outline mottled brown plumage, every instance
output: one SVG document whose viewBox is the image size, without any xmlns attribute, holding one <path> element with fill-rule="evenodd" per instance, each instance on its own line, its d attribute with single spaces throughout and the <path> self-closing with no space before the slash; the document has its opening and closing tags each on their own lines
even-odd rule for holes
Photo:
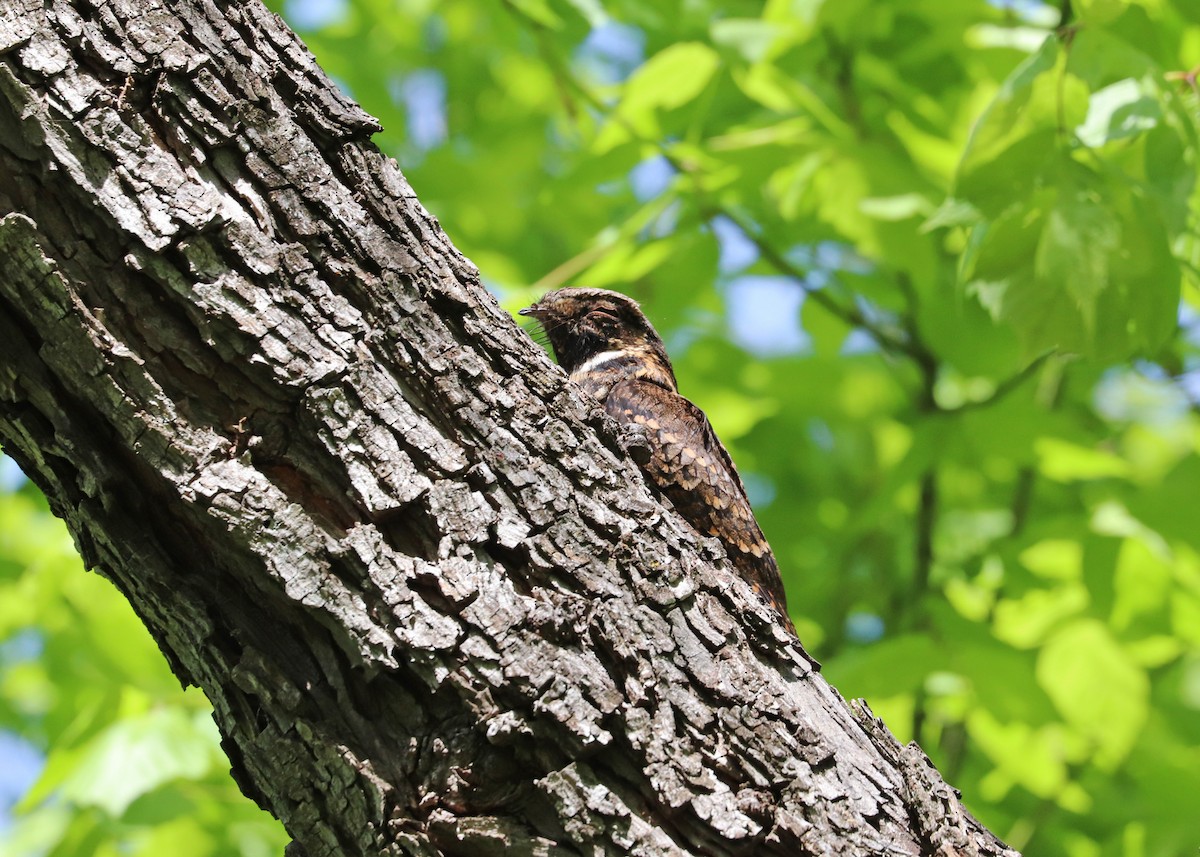
<svg viewBox="0 0 1200 857">
<path fill-rule="evenodd" d="M 678 393 L 674 373 L 662 341 L 635 301 L 618 293 L 600 289 L 567 288 L 550 293 L 521 313 L 539 320 L 562 368 L 620 422 L 644 426 L 651 456 L 642 468 L 682 515 L 699 532 L 719 538 L 740 574 L 771 604 L 794 634 L 776 561 L 754 517 L 742 483 L 731 460 L 702 410 Z"/>
</svg>

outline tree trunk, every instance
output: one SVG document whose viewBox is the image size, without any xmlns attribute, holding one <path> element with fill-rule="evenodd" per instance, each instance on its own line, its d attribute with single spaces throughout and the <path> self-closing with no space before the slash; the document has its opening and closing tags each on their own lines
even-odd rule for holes
<svg viewBox="0 0 1200 857">
<path fill-rule="evenodd" d="M 256 2 L 6 0 L 0 19 L 0 440 L 68 523 L 84 560 L 127 594 L 182 680 L 208 693 L 240 787 L 278 817 L 308 854 L 1013 854 L 968 815 L 916 746 L 901 747 L 863 705 L 847 707 L 713 547 L 666 510 L 625 455 L 613 428 L 495 303 L 398 171 L 368 140 L 378 124 L 336 91 L 295 36 Z"/>
</svg>

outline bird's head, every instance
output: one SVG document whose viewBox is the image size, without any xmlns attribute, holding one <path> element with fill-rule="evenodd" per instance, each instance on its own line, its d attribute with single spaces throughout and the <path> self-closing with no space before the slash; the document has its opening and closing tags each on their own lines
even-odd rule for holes
<svg viewBox="0 0 1200 857">
<path fill-rule="evenodd" d="M 617 292 L 592 288 L 563 288 L 547 294 L 531 306 L 520 311 L 521 315 L 532 317 L 540 323 L 560 364 L 569 374 L 595 356 L 609 352 L 622 352 L 633 356 L 660 361 L 669 367 L 663 342 L 634 300 Z"/>
</svg>

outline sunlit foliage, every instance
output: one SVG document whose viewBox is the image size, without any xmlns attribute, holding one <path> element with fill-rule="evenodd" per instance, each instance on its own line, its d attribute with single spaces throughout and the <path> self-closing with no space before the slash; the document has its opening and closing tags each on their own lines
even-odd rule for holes
<svg viewBox="0 0 1200 857">
<path fill-rule="evenodd" d="M 1194 853 L 1200 838 L 1200 478 L 1197 137 L 1200 6 L 1192 0 L 1081 0 L 1050 6 L 1031 0 L 801 0 L 739 3 L 704 0 L 417 0 L 290 0 L 279 7 L 330 74 L 386 126 L 377 138 L 506 306 L 516 309 L 547 288 L 573 283 L 618 288 L 640 299 L 669 344 L 683 391 L 707 410 L 738 461 L 783 570 L 800 634 L 845 696 L 864 696 L 903 740 L 917 739 L 988 827 L 1031 855 L 1167 857 Z M 24 493 L 4 500 L 0 574 L 0 726 L 18 730 L 49 759 L 22 824 L 73 855 L 125 836 L 140 844 L 189 824 L 208 838 L 196 855 L 237 849 L 237 819 L 252 817 L 207 785 L 222 765 L 195 744 L 129 796 L 104 787 L 103 751 L 126 736 L 204 733 L 193 696 L 164 708 L 171 679 L 124 619 L 115 631 L 101 582 L 69 568 L 61 541 Z"/>
</svg>

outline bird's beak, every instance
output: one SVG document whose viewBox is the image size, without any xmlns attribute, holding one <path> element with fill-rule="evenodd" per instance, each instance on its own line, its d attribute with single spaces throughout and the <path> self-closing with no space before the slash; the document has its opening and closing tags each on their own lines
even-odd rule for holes
<svg viewBox="0 0 1200 857">
<path fill-rule="evenodd" d="M 534 314 L 534 307 L 530 306 L 519 310 L 518 314 L 522 316 L 530 316 Z"/>
</svg>

